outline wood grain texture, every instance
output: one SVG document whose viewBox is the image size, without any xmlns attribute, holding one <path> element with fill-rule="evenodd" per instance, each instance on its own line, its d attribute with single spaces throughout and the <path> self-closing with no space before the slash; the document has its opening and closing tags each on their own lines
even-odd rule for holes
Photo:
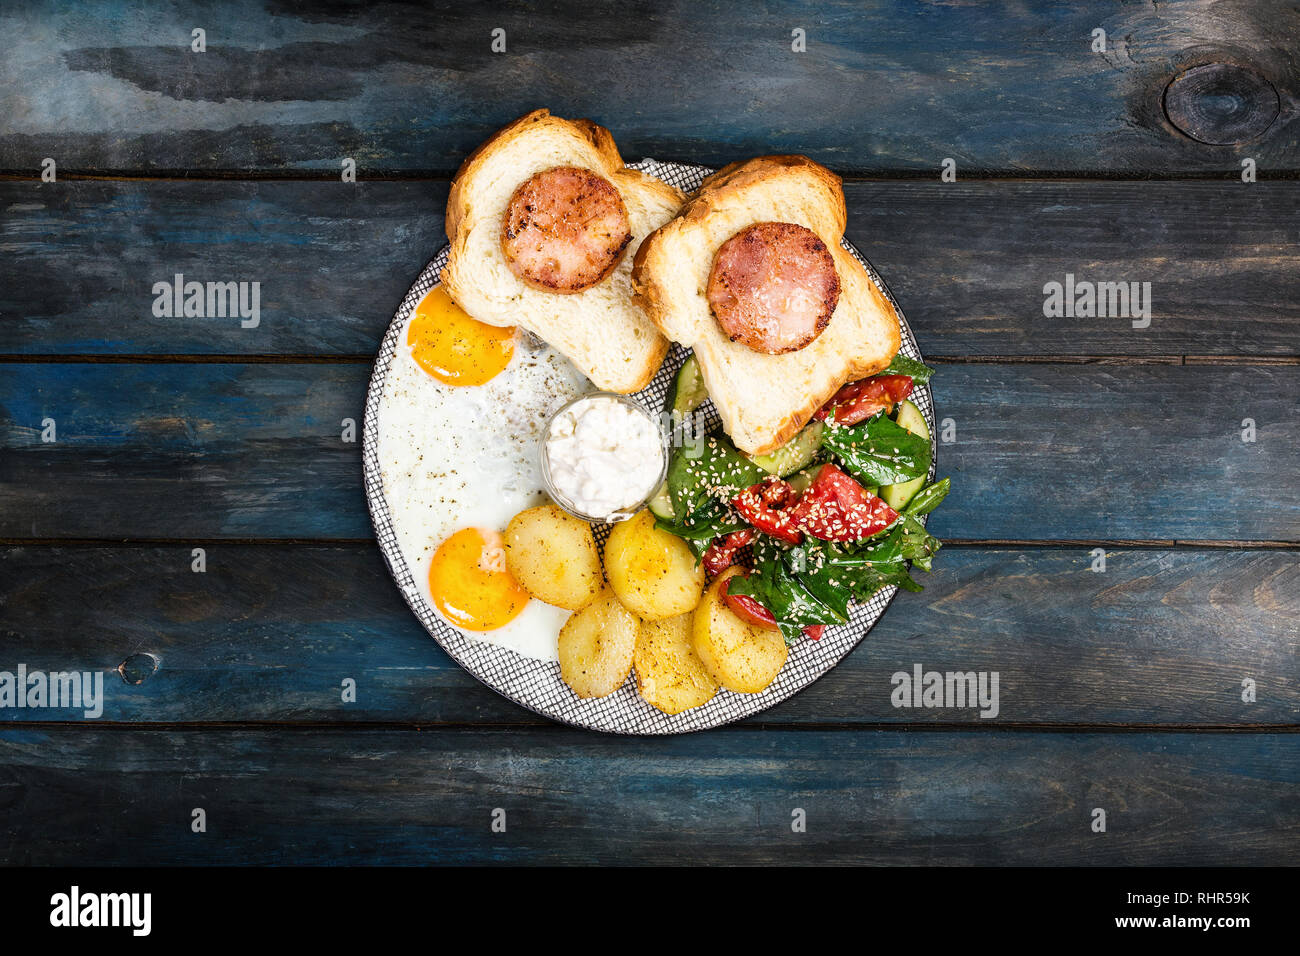
<svg viewBox="0 0 1300 956">
<path fill-rule="evenodd" d="M 1087 548 L 997 549 L 951 548 L 941 552 L 921 594 L 901 594 L 869 636 L 842 664 L 797 696 L 749 722 L 775 726 L 794 724 L 964 724 L 996 729 L 1012 725 L 1250 726 L 1300 724 L 1300 689 L 1293 678 L 1300 645 L 1300 556 L 1294 551 L 1188 551 L 1109 549 L 1106 573 L 1093 573 Z M 33 547 L 0 549 L 0 670 L 84 671 L 105 673 L 104 722 L 333 722 L 538 724 L 542 719 L 492 692 L 458 667 L 425 632 L 405 606 L 373 547 L 207 545 L 205 574 L 191 571 L 191 550 L 184 547 Z M 926 670 L 999 673 L 999 712 L 987 719 L 968 709 L 895 708 L 890 702 L 895 672 L 911 673 L 914 663 Z M 5 721 L 85 721 L 81 710 L 3 709 Z M 1241 681 L 1248 677 L 1257 682 L 1256 702 L 1243 703 Z M 356 702 L 341 702 L 343 679 L 356 681 Z"/>
<path fill-rule="evenodd" d="M 385 183 L 254 183 L 79 182 L 41 184 L 0 183 L 0 353 L 89 354 L 145 353 L 373 355 L 392 315 L 425 263 L 447 242 L 442 228 L 447 184 Z M 244 329 L 239 318 L 155 317 L 153 284 L 173 281 L 178 272 L 189 282 L 259 282 L 260 325 Z"/>
<path fill-rule="evenodd" d="M 1195 66 L 1181 73 L 1171 80 L 1164 94 L 1164 106 L 1167 117 L 1182 132 L 1201 142 L 1216 145 L 1228 145 L 1258 139 L 1271 125 L 1280 113 L 1279 97 L 1273 85 L 1257 72 L 1240 65 L 1212 63 Z"/>
<path fill-rule="evenodd" d="M 0 364 L 0 538 L 368 538 L 372 534 L 362 492 L 360 444 L 341 441 L 341 421 L 351 417 L 360 426 L 370 368 L 363 364 Z M 933 382 L 940 424 L 951 418 L 954 443 L 939 445 L 940 474 L 953 477 L 954 491 L 932 520 L 940 538 L 988 540 L 1159 540 L 1300 541 L 1300 487 L 1294 482 L 1300 445 L 1300 366 L 1121 366 L 952 364 L 941 366 Z M 55 420 L 58 442 L 42 442 L 42 421 Z M 1242 421 L 1255 421 L 1256 442 L 1241 441 Z"/>
<path fill-rule="evenodd" d="M 850 240 L 875 264 L 899 299 L 925 353 L 940 356 L 1300 356 L 1300 299 L 1295 294 L 1300 183 L 962 182 L 847 183 Z M 65 355 L 197 354 L 210 355 L 371 355 L 412 280 L 443 244 L 444 183 L 79 182 L 0 184 L 0 354 Z M 261 325 L 243 329 L 237 318 L 155 318 L 152 285 L 178 273 L 190 280 L 260 282 Z M 1045 318 L 1044 284 L 1065 281 L 1067 273 L 1092 282 L 1150 282 L 1152 324 L 1136 330 L 1127 317 Z"/>
<path fill-rule="evenodd" d="M 924 354 L 932 356 L 1287 356 L 1300 356 L 1300 304 L 1295 293 L 1300 239 L 1293 224 L 1300 219 L 1300 184 L 1292 183 L 866 183 L 849 185 L 849 238 L 882 275 L 902 306 Z M 1045 285 L 1066 282 L 1069 274 L 1078 282 L 1149 283 L 1150 326 L 1135 329 L 1136 316 L 1045 317 Z"/>
<path fill-rule="evenodd" d="M 561 729 L 514 731 L 123 731 L 66 728 L 0 730 L 1 859 L 5 864 L 168 863 L 279 864 L 302 863 L 680 863 L 687 850 L 693 863 L 1063 864 L 1294 864 L 1300 820 L 1300 735 L 951 733 L 724 731 L 666 739 L 610 738 Z M 207 833 L 191 833 L 191 811 L 206 810 Z M 806 811 L 807 833 L 791 833 L 792 809 Z M 1095 807 L 1107 812 L 1107 833 L 1090 831 Z M 494 807 L 506 811 L 506 833 L 490 832 Z"/>
<path fill-rule="evenodd" d="M 360 439 L 368 372 L 363 365 L 15 365 L 0 373 L 0 381 L 13 387 L 12 399 L 0 408 L 5 454 L 0 460 L 1 526 L 12 536 L 60 536 L 59 527 L 72 536 L 369 537 L 371 533 L 362 487 Z M 59 441 L 43 443 L 41 421 L 54 419 Z M 355 421 L 356 443 L 342 441 L 344 419 Z"/>
<path fill-rule="evenodd" d="M 1300 541 L 1300 486 L 1281 477 L 1300 471 L 1300 367 L 1104 367 L 973 365 L 944 367 L 932 381 L 940 425 L 939 472 L 953 477 L 954 492 L 932 518 L 931 531 L 941 538 L 1049 540 L 1070 537 L 1140 540 L 1154 538 Z M 1256 442 L 1242 442 L 1242 427 L 1247 417 L 1256 425 Z M 942 445 L 943 420 L 952 419 L 956 442 Z"/>
<path fill-rule="evenodd" d="M 1128 175 L 1238 172 L 1244 155 L 1273 173 L 1300 169 L 1297 126 L 1299 12 L 1289 3 L 1197 0 L 1155 5 L 1065 4 L 967 5 L 834 1 L 816 5 L 631 0 L 613 7 L 572 2 L 487 8 L 474 5 L 383 3 L 305 10 L 289 3 L 246 0 L 214 8 L 188 1 L 160 9 L 123 0 L 77 11 L 48 0 L 6 11 L 0 29 L 8 54 L 0 58 L 0 168 L 33 173 L 50 156 L 65 170 L 201 172 L 338 171 L 342 157 L 356 158 L 362 176 L 377 172 L 450 172 L 488 133 L 537 106 L 606 123 L 629 156 L 655 155 L 716 164 L 764 153 L 801 152 L 847 172 L 935 172 L 947 156 L 966 172 L 1097 172 Z M 1281 113 L 1254 141 L 1211 146 L 1178 132 L 1165 115 L 1162 95 L 1172 76 L 1203 63 L 1246 66 L 1277 89 Z M 207 52 L 191 52 L 191 29 L 207 29 Z M 807 52 L 792 53 L 792 30 L 805 30 Z M 491 53 L 492 31 L 505 30 L 506 53 Z M 1095 29 L 1107 31 L 1106 52 L 1092 52 Z"/>
<path fill-rule="evenodd" d="M 125 0 L 74 8 L 48 0 L 0 10 L 0 354 L 35 360 L 0 365 L 0 538 L 0 608 L 0 667 L 103 672 L 108 697 L 101 722 L 50 710 L 0 712 L 0 863 L 678 863 L 713 863 L 1294 864 L 1300 856 L 1300 687 L 1296 678 L 1300 524 L 1300 345 L 1295 277 L 1300 196 L 1300 8 L 1280 0 L 1114 4 L 731 3 L 635 0 L 614 7 L 379 3 L 306 8 L 277 0 L 151 5 Z M 717 164 L 765 152 L 804 152 L 849 176 L 850 237 L 891 282 L 928 355 L 993 364 L 940 364 L 935 400 L 957 435 L 939 454 L 956 490 L 931 527 L 947 539 L 1152 541 L 1147 547 L 1108 544 L 1106 573 L 1090 572 L 1092 546 L 955 546 L 942 551 L 921 595 L 903 594 L 848 661 L 795 699 L 737 728 L 673 739 L 613 739 L 552 726 L 481 686 L 442 654 L 399 598 L 369 537 L 357 445 L 340 441 L 343 418 L 360 422 L 370 358 L 403 292 L 440 245 L 447 175 L 494 128 L 539 105 L 608 124 L 625 154 Z M 928 670 L 999 671 L 999 715 L 891 707 L 891 674 L 917 662 Z M 262 323 L 153 317 L 151 285 L 180 272 L 195 280 L 262 282 Z M 1044 284 L 1065 278 L 1152 283 L 1153 320 L 1044 318 Z M 1046 356 L 1174 364 L 1028 365 L 1000 360 Z M 1174 541 L 1290 541 L 1286 548 L 1180 548 Z M 357 161 L 359 184 L 337 181 L 344 157 Z M 57 160 L 60 182 L 37 182 L 44 158 Z M 807 810 L 808 833 L 790 833 L 791 808 Z M 207 573 L 189 570 L 193 545 L 207 549 Z M 1107 809 L 1108 833 L 1090 832 L 1092 808 Z M 490 833 L 494 807 L 508 810 L 508 833 Z M 189 831 L 194 806 L 208 813 L 207 834 Z M 207 53 L 189 51 L 192 28 L 207 30 Z M 958 183 L 937 182 L 945 158 L 956 161 Z M 807 30 L 807 53 L 789 51 L 793 28 Z M 507 31 L 507 53 L 489 52 L 494 27 Z M 358 681 L 356 704 L 338 699 L 346 677 Z M 42 419 L 55 419 L 58 442 L 41 442 Z M 1257 441 L 1240 442 L 1242 419 L 1255 420 Z M 1240 700 L 1245 677 L 1259 684 L 1255 702 Z M 1239 181 L 1247 157 L 1265 182 Z"/>
</svg>

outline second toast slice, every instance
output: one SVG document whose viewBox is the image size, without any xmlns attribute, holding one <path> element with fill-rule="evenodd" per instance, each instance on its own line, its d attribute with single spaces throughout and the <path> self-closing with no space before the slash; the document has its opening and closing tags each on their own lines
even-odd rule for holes
<svg viewBox="0 0 1300 956">
<path fill-rule="evenodd" d="M 718 410 L 725 430 L 739 449 L 754 455 L 769 453 L 789 441 L 842 385 L 885 369 L 897 352 L 901 342 L 898 315 L 858 261 L 840 245 L 847 220 L 841 180 L 828 170 L 803 156 L 768 156 L 730 165 L 707 178 L 679 216 L 650 235 L 637 250 L 632 276 L 638 302 L 666 337 L 695 350 L 708 392 Z M 760 223 L 791 223 L 812 231 L 824 243 L 833 259 L 841 292 L 824 330 L 808 345 L 782 354 L 766 354 L 731 339 L 716 320 L 706 294 L 718 249 L 739 232 Z"/>
</svg>

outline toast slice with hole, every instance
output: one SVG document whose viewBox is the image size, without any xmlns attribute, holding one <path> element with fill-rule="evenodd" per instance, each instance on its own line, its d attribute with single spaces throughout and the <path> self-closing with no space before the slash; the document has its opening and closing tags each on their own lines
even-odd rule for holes
<svg viewBox="0 0 1300 956">
<path fill-rule="evenodd" d="M 679 190 L 639 171 L 626 168 L 609 131 L 586 119 L 566 120 L 540 108 L 501 129 L 466 159 L 453 181 L 447 206 L 446 229 L 451 248 L 441 279 L 453 299 L 475 319 L 496 326 L 522 326 L 568 357 L 600 389 L 622 393 L 636 392 L 650 383 L 666 353 L 669 343 L 633 300 L 631 274 L 633 258 L 643 239 L 676 215 L 685 197 Z M 632 238 L 615 269 L 594 285 L 573 294 L 559 294 L 527 284 L 511 270 L 501 243 L 505 219 L 515 189 L 535 174 L 558 167 L 575 167 L 597 173 L 616 188 L 623 201 Z"/>
<path fill-rule="evenodd" d="M 846 206 L 840 177 L 803 156 L 766 156 L 727 166 L 706 179 L 677 217 L 659 228 L 639 245 L 631 273 L 636 299 L 662 334 L 696 353 L 708 392 L 718 410 L 725 430 L 739 449 L 754 455 L 770 453 L 792 439 L 841 386 L 885 369 L 899 349 L 901 338 L 897 313 L 856 259 L 841 246 L 846 223 Z M 831 251 L 840 285 L 839 299 L 824 330 L 808 346 L 781 354 L 767 354 L 730 339 L 720 326 L 705 296 L 718 247 L 741 231 L 762 222 L 793 223 L 811 230 Z"/>
</svg>

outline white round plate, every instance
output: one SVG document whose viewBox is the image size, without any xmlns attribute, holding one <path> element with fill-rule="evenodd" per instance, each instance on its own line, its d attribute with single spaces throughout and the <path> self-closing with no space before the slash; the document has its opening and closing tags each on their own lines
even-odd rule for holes
<svg viewBox="0 0 1300 956">
<path fill-rule="evenodd" d="M 887 608 L 898 588 L 890 586 L 876 593 L 868 602 L 852 607 L 849 624 L 829 627 L 820 641 L 803 640 L 792 646 L 786 663 L 773 683 L 759 694 L 739 694 L 722 690 L 705 705 L 670 717 L 648 704 L 636 691 L 635 674 L 612 695 L 596 699 L 578 699 L 561 679 L 558 663 L 529 659 L 509 649 L 467 637 L 443 622 L 418 589 L 398 545 L 380 475 L 378 452 L 378 410 L 405 321 L 428 291 L 437 284 L 449 250 L 445 246 L 424 269 L 398 308 L 379 349 L 367 395 L 363 433 L 364 482 L 369 508 L 381 552 L 405 600 L 430 634 L 468 672 L 499 693 L 526 708 L 560 722 L 605 732 L 628 734 L 675 734 L 717 727 L 763 711 L 799 692 L 832 668 L 861 641 Z M 690 194 L 712 170 L 705 167 L 647 160 L 632 165 Z M 660 409 L 675 372 L 687 353 L 674 344 L 654 381 L 635 397 L 650 409 Z M 900 320 L 903 355 L 923 360 L 901 310 L 875 269 L 846 240 L 843 247 L 863 264 L 872 280 L 896 308 Z M 911 395 L 934 433 L 934 414 L 929 385 L 916 387 Z M 710 430 L 720 425 L 715 409 L 707 402 L 702 410 Z M 602 544 L 609 528 L 594 526 L 598 542 Z M 930 476 L 933 480 L 936 465 L 932 459 Z"/>
</svg>

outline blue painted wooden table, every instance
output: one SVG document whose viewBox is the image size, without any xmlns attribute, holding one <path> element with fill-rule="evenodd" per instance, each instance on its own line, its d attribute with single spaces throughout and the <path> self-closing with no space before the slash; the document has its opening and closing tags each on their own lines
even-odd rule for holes
<svg viewBox="0 0 1300 956">
<path fill-rule="evenodd" d="M 678 2 L 429 7 L 379 3 L 307 13 L 271 0 L 211 5 L 181 1 L 162 8 L 121 1 L 73 11 L 53 1 L 0 10 L 0 670 L 102 674 L 102 712 L 0 705 L 0 863 L 384 863 L 479 862 L 1300 863 L 1300 454 L 1300 13 L 1289 3 L 935 5 L 904 2 L 740 5 Z M 372 354 L 403 292 L 441 243 L 449 176 L 466 152 L 497 126 L 537 106 L 607 124 L 627 155 L 716 164 L 767 152 L 804 152 L 845 176 L 850 238 L 888 279 L 934 366 L 942 467 L 955 489 L 931 527 L 946 543 L 922 594 L 903 594 L 844 664 L 786 704 L 731 728 L 673 739 L 616 739 L 549 724 L 492 693 L 455 666 L 407 612 L 372 542 L 348 418 L 359 422 Z M 893 706 L 891 674 L 923 669 L 999 673 L 999 714 Z M 260 322 L 155 316 L 152 286 L 174 277 L 261 283 Z M 1150 283 L 1150 316 L 1049 314 L 1046 287 L 1070 281 Z"/>
</svg>

